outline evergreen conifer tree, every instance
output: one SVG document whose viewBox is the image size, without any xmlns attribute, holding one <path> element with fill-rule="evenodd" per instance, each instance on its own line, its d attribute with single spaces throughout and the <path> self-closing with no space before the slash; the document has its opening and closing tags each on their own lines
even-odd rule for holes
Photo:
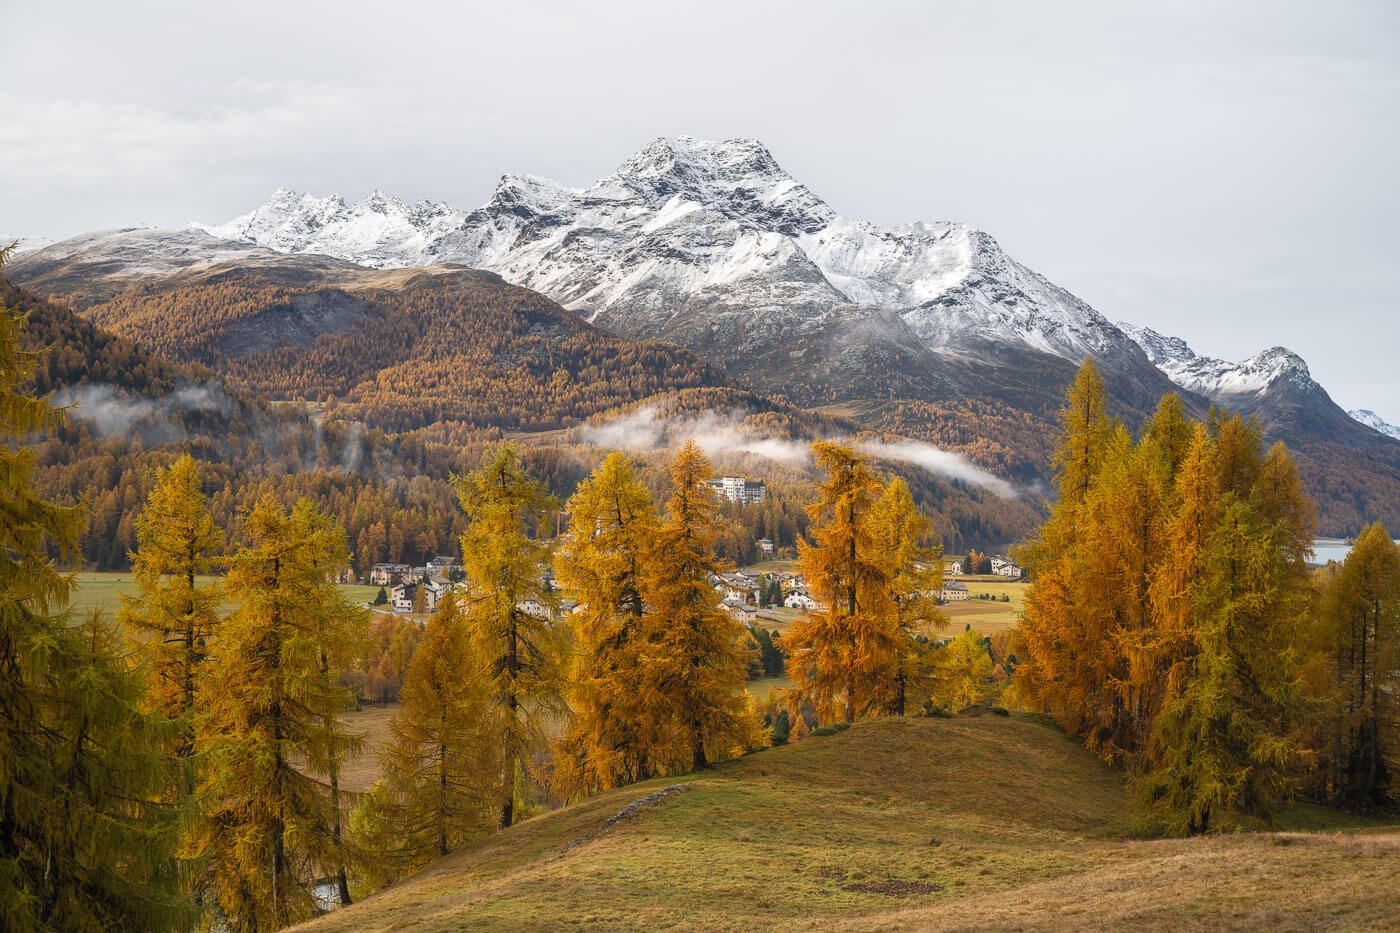
<svg viewBox="0 0 1400 933">
<path fill-rule="evenodd" d="M 63 413 L 23 390 L 39 359 L 19 346 L 24 317 L 0 307 L 0 563 L 0 915 L 8 929 L 101 930 L 120 928 L 164 928 L 178 924 L 182 902 L 176 894 L 169 821 L 157 800 L 170 775 L 158 750 L 166 738 L 157 719 L 137 707 L 142 686 L 99 618 L 75 626 L 66 608 L 72 592 L 72 578 L 57 571 L 47 552 L 51 547 L 65 557 L 74 558 L 84 522 L 83 511 L 44 500 L 34 489 L 35 454 L 26 443 L 61 423 Z"/>
</svg>

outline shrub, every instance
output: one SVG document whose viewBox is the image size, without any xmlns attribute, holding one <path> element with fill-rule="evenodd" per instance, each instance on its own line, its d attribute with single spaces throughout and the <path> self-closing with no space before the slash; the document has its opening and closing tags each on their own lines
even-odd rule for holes
<svg viewBox="0 0 1400 933">
<path fill-rule="evenodd" d="M 815 736 L 827 736 L 836 734 L 850 728 L 850 723 L 842 722 L 838 722 L 813 730 L 811 734 Z"/>
</svg>

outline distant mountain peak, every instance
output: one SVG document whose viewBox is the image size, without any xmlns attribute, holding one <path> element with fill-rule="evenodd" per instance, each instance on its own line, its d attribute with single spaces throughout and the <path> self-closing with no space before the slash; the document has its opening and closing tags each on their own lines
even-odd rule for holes
<svg viewBox="0 0 1400 933">
<path fill-rule="evenodd" d="M 1253 397 L 1284 384 L 1300 390 L 1320 389 L 1312 379 L 1307 363 L 1294 352 L 1282 346 L 1270 347 L 1242 361 L 1232 362 L 1199 355 L 1183 339 L 1164 335 L 1150 328 L 1119 322 L 1119 328 L 1139 345 L 1152 363 L 1160 369 L 1177 385 L 1214 401 L 1233 404 L 1241 397 Z"/>
<path fill-rule="evenodd" d="M 1400 426 L 1394 425 L 1387 422 L 1373 411 L 1367 409 L 1349 410 L 1348 415 L 1359 423 L 1389 437 L 1400 440 Z"/>
<path fill-rule="evenodd" d="M 1139 345 L 1152 363 L 1159 366 L 1165 362 L 1186 362 L 1196 359 L 1196 354 L 1188 344 L 1180 338 L 1164 335 L 1150 328 L 1119 321 L 1116 326 Z"/>
<path fill-rule="evenodd" d="M 444 204 L 421 200 L 411 205 L 378 189 L 351 205 L 338 194 L 320 197 L 279 186 L 261 206 L 222 225 L 196 227 L 220 239 L 248 242 L 284 253 L 318 253 L 374 267 L 392 267 L 430 263 L 426 250 L 431 241 L 460 225 L 465 215 Z"/>
<path fill-rule="evenodd" d="M 554 208 L 578 192 L 548 178 L 527 174 L 509 173 L 502 175 L 488 203 L 483 209 L 520 206 L 534 212 L 544 212 Z"/>
</svg>

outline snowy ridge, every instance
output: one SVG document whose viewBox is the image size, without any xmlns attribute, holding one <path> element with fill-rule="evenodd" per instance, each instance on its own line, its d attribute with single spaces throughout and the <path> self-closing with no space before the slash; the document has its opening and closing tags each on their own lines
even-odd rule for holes
<svg viewBox="0 0 1400 933">
<path fill-rule="evenodd" d="M 1400 426 L 1388 423 L 1374 412 L 1366 409 L 1348 411 L 1349 416 L 1359 423 L 1389 437 L 1400 440 Z"/>
<path fill-rule="evenodd" d="M 449 261 L 496 272 L 511 282 L 531 287 L 605 326 L 632 336 L 658 336 L 703 325 L 707 313 L 768 316 L 753 323 L 760 330 L 812 326 L 843 305 L 859 318 L 875 308 L 896 313 L 928 349 L 944 354 L 975 354 L 981 345 L 1017 343 L 1076 362 L 1085 355 L 1137 354 L 1137 349 L 1116 327 L 1079 299 L 1008 257 L 991 236 L 956 222 L 916 223 L 892 228 L 840 217 L 813 192 L 784 171 L 765 147 L 755 140 L 706 141 L 682 137 L 655 140 L 587 189 L 573 189 L 531 175 L 505 175 L 486 205 L 466 213 L 430 201 L 410 205 L 378 192 L 354 204 L 279 189 L 265 205 L 228 223 L 203 229 L 214 236 L 294 253 L 320 253 L 379 268 Z"/>
<path fill-rule="evenodd" d="M 15 258 L 24 253 L 36 251 L 52 245 L 55 241 L 47 237 L 37 236 L 0 235 L 0 248 L 11 247 L 11 258 Z"/>
<path fill-rule="evenodd" d="M 1175 384 L 1215 401 L 1231 401 L 1265 392 L 1284 380 L 1299 388 L 1311 388 L 1316 386 L 1303 359 L 1286 348 L 1273 347 L 1240 362 L 1231 362 L 1198 355 L 1180 338 L 1166 336 L 1148 328 L 1119 322 L 1117 327 L 1141 347 L 1149 360 L 1166 374 Z"/>
<path fill-rule="evenodd" d="M 460 225 L 466 215 L 443 204 L 424 201 L 411 205 L 377 191 L 350 207 L 338 196 L 319 198 L 279 188 L 264 205 L 223 225 L 199 228 L 219 239 L 245 241 L 278 251 L 292 253 L 320 253 L 379 268 L 427 264 L 428 245 Z M 334 242 L 334 251 L 316 247 Z"/>
</svg>

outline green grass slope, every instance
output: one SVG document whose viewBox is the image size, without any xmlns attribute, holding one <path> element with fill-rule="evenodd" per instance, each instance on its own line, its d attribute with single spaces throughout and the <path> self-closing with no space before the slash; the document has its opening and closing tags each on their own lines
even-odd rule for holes
<svg viewBox="0 0 1400 933">
<path fill-rule="evenodd" d="M 1384 927 L 1400 921 L 1400 826 L 1364 834 L 1255 834 L 1219 839 L 1147 841 L 1126 838 L 1129 803 L 1121 778 L 1053 729 L 1021 717 L 986 717 L 868 722 L 840 733 L 766 751 L 701 775 L 648 782 L 538 817 L 447 858 L 414 878 L 307 925 L 311 930 L 458 929 L 864 929 L 1158 927 Z"/>
</svg>

